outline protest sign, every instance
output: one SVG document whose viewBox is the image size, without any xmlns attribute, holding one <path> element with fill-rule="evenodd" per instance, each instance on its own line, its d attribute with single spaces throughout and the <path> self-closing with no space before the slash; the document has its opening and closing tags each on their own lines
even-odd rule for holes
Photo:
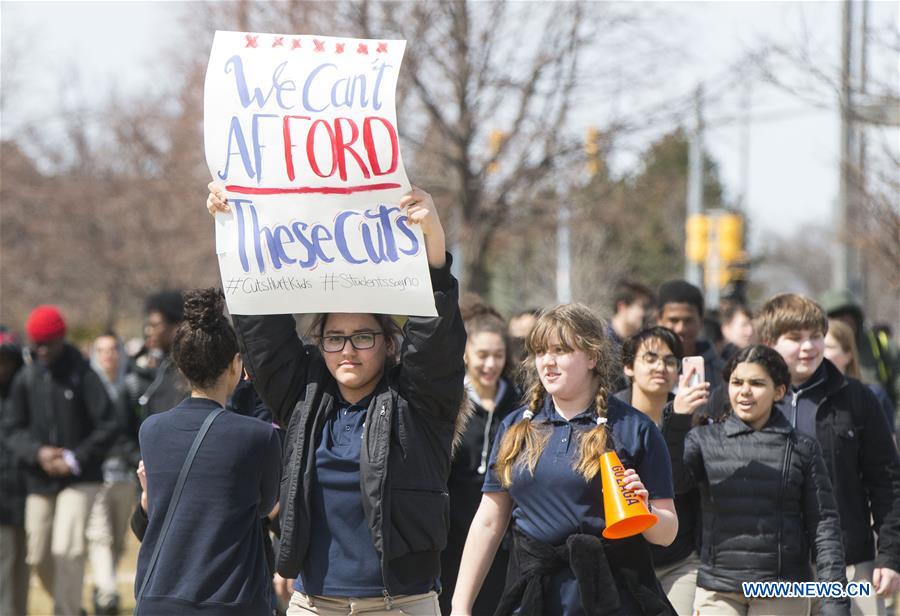
<svg viewBox="0 0 900 616">
<path fill-rule="evenodd" d="M 216 215 L 216 247 L 228 308 L 234 314 L 267 314 L 324 312 L 367 312 L 432 316 L 436 314 L 422 233 L 418 226 L 410 224 L 398 203 L 410 188 L 400 153 L 395 106 L 395 89 L 406 41 L 216 31 L 215 35 L 205 82 L 204 121 L 206 160 L 215 181 L 224 183 L 232 213 Z"/>
</svg>

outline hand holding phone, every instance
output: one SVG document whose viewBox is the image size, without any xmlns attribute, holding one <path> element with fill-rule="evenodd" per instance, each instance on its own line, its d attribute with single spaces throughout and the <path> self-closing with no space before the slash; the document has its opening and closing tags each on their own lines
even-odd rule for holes
<svg viewBox="0 0 900 616">
<path fill-rule="evenodd" d="M 691 414 L 698 408 L 708 402 L 710 385 L 705 380 L 704 359 L 700 356 L 683 357 L 682 364 L 682 372 L 673 406 L 675 412 L 679 414 Z"/>
</svg>

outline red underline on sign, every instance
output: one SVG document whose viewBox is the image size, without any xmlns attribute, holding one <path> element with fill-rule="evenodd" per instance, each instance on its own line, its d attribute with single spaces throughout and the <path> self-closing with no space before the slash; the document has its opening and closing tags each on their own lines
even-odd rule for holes
<svg viewBox="0 0 900 616">
<path fill-rule="evenodd" d="M 394 183 L 381 183 L 373 184 L 344 187 L 305 187 L 283 188 L 269 188 L 251 187 L 232 185 L 226 185 L 226 190 L 234 193 L 256 195 L 297 194 L 348 194 L 400 188 L 400 184 Z"/>
</svg>

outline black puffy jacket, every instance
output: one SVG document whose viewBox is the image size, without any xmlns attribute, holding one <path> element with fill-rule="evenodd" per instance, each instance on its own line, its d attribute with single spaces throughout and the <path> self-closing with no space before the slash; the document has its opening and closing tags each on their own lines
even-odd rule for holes
<svg viewBox="0 0 900 616">
<path fill-rule="evenodd" d="M 742 592 L 741 582 L 766 581 L 813 581 L 810 559 L 814 554 L 818 581 L 847 583 L 838 516 L 826 467 L 819 446 L 813 438 L 795 432 L 781 412 L 775 411 L 766 425 L 757 432 L 732 414 L 723 422 L 694 428 L 685 441 L 684 470 L 699 485 L 702 503 L 701 563 L 696 584 L 708 590 L 727 592 Z M 823 608 L 825 614 L 848 614 L 849 602 L 845 599 L 826 599 Z"/>
<path fill-rule="evenodd" d="M 400 362 L 385 374 L 371 397 L 360 460 L 361 496 L 374 546 L 380 557 L 385 588 L 389 594 L 398 594 L 401 588 L 440 576 L 440 554 L 446 545 L 449 523 L 449 500 L 447 490 L 451 450 L 458 415 L 465 397 L 463 352 L 467 338 L 459 312 L 457 283 L 449 273 L 450 257 L 444 269 L 430 271 L 438 317 L 410 317 L 405 325 Z M 316 438 L 340 393 L 317 347 L 302 344 L 292 315 L 234 317 L 244 361 L 259 395 L 280 423 L 289 425 L 285 440 L 280 503 L 281 538 L 276 561 L 277 571 L 286 578 L 296 578 L 305 562 L 310 536 L 310 498 L 315 469 Z"/>
</svg>

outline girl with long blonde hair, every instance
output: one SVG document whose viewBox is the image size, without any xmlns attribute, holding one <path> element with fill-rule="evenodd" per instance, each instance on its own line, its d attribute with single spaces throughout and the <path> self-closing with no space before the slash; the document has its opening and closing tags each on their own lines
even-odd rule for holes
<svg viewBox="0 0 900 616">
<path fill-rule="evenodd" d="M 479 507 L 468 534 L 453 600 L 453 614 L 468 614 L 511 517 L 514 541 L 506 588 L 496 614 L 544 614 L 674 614 L 654 574 L 648 543 L 669 545 L 677 532 L 669 454 L 658 428 L 648 417 L 611 395 L 619 367 L 605 331 L 607 325 L 583 304 L 561 305 L 542 313 L 526 342 L 527 404 L 506 418 L 497 433 Z M 599 456 L 610 449 L 616 451 L 626 469 L 625 487 L 646 502 L 660 520 L 639 536 L 618 540 L 600 539 L 605 526 Z"/>
</svg>

